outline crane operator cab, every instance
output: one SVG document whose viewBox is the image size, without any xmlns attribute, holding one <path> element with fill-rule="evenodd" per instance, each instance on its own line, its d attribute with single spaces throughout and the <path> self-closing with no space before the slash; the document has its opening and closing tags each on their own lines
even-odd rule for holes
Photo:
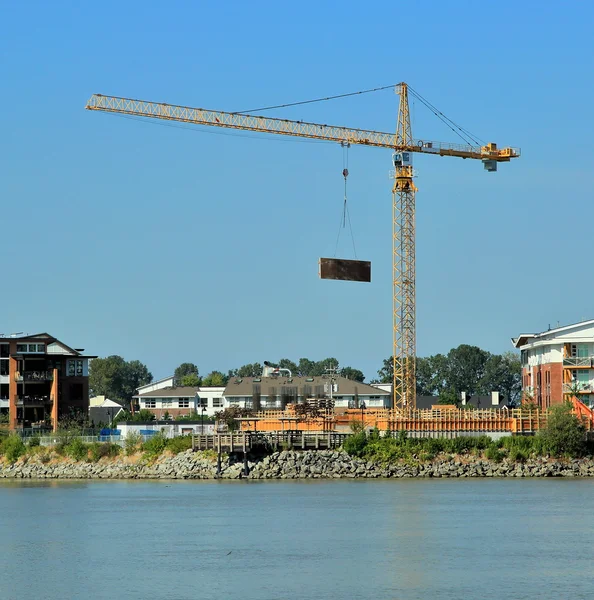
<svg viewBox="0 0 594 600">
<path fill-rule="evenodd" d="M 412 157 L 410 152 L 395 152 L 393 155 L 393 163 L 395 168 L 407 166 L 412 166 Z"/>
</svg>

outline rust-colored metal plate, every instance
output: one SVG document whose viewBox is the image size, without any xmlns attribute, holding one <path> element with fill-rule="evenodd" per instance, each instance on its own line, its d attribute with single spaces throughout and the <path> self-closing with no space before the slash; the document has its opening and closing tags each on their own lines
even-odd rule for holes
<svg viewBox="0 0 594 600">
<path fill-rule="evenodd" d="M 371 261 L 350 260 L 329 258 L 320 258 L 319 263 L 319 274 L 321 279 L 326 279 L 350 281 L 365 282 L 371 282 Z"/>
</svg>

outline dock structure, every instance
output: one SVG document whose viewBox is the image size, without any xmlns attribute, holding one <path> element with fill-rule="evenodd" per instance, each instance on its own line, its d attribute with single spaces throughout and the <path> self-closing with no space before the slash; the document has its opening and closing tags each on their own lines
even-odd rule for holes
<svg viewBox="0 0 594 600">
<path fill-rule="evenodd" d="M 232 453 L 238 452 L 247 453 L 258 447 L 276 450 L 283 449 L 310 450 L 317 450 L 336 449 L 342 446 L 349 433 L 329 432 L 283 431 L 269 432 L 257 432 L 245 431 L 237 433 L 220 433 L 212 435 L 192 435 L 192 447 L 193 451 L 208 450 L 213 450 L 217 452 Z"/>
</svg>

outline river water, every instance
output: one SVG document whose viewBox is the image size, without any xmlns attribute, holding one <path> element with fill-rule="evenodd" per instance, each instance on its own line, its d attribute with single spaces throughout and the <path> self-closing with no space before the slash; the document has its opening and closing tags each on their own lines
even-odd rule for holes
<svg viewBox="0 0 594 600">
<path fill-rule="evenodd" d="M 380 481 L 210 482 L 166 481 L 0 482 L 0 599 L 168 599 L 335 600 L 585 599 L 594 597 L 594 481 L 583 479 L 384 480 Z"/>
</svg>

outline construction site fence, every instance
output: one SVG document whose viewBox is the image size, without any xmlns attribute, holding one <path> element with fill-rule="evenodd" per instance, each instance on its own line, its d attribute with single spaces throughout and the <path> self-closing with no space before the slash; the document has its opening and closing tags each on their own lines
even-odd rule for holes
<svg viewBox="0 0 594 600">
<path fill-rule="evenodd" d="M 291 410 L 268 410 L 255 413 L 252 420 L 247 419 L 242 422 L 242 430 L 265 431 L 338 431 L 348 429 L 355 421 L 367 428 L 377 428 L 383 431 L 434 432 L 507 432 L 514 434 L 532 434 L 545 426 L 547 421 L 546 411 L 539 409 L 516 408 L 512 409 L 478 409 L 438 408 L 422 410 L 371 409 L 352 409 L 329 411 L 320 411 L 309 416 L 297 418 Z M 588 431 L 594 431 L 592 420 L 584 420 Z"/>
</svg>

